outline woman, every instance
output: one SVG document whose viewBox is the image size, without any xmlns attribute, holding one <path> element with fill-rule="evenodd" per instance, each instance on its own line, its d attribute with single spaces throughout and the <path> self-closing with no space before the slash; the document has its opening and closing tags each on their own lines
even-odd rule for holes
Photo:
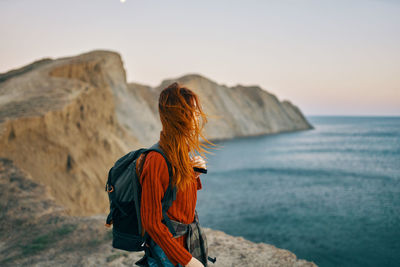
<svg viewBox="0 0 400 267">
<path fill-rule="evenodd" d="M 203 152 L 210 153 L 203 148 L 211 148 L 198 140 L 200 136 L 208 144 L 214 145 L 203 136 L 202 131 L 207 119 L 203 112 L 197 94 L 175 82 L 161 92 L 159 98 L 159 114 L 163 129 L 160 133 L 159 145 L 171 165 L 172 171 L 172 183 L 177 189 L 176 199 L 166 213 L 171 220 L 186 224 L 192 223 L 195 218 L 195 210 L 197 198 L 197 190 L 202 188 L 200 173 L 194 172 L 193 167 L 206 168 L 205 157 Z M 169 177 L 167 164 L 162 155 L 155 151 L 150 151 L 142 163 L 143 157 L 139 158 L 138 170 L 142 187 L 141 204 L 141 215 L 143 227 L 150 237 L 155 251 L 162 257 L 164 266 L 178 266 L 201 267 L 205 265 L 192 255 L 187 249 L 186 242 L 187 234 L 179 237 L 174 238 L 166 225 L 162 223 L 162 211 L 161 200 L 169 184 Z M 150 266 L 158 266 L 152 257 L 147 259 Z M 201 156 L 196 156 L 195 152 L 200 153 Z"/>
</svg>

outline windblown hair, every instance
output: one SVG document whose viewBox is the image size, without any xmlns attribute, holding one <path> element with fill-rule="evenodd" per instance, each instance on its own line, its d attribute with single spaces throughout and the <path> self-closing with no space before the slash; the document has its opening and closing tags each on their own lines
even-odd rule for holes
<svg viewBox="0 0 400 267">
<path fill-rule="evenodd" d="M 182 86 L 179 83 L 175 82 L 161 91 L 159 98 L 159 114 L 163 129 L 160 134 L 160 146 L 166 155 L 172 167 L 172 184 L 177 186 L 178 190 L 186 188 L 193 178 L 194 173 L 193 168 L 194 165 L 190 158 L 200 154 L 206 160 L 204 153 L 212 153 L 205 150 L 211 147 L 200 141 L 200 138 L 209 144 L 214 146 L 216 145 L 205 138 L 202 132 L 205 124 L 207 123 L 207 116 L 203 111 L 198 96 L 191 90 Z"/>
</svg>

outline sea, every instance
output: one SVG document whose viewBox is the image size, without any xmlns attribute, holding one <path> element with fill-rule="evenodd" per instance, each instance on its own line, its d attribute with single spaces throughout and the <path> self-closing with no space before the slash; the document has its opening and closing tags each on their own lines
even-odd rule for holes
<svg viewBox="0 0 400 267">
<path fill-rule="evenodd" d="M 314 129 L 215 142 L 219 148 L 212 150 L 213 155 L 206 154 L 208 174 L 201 174 L 203 188 L 198 191 L 197 206 L 200 224 L 204 227 L 220 230 L 232 236 L 241 236 L 253 242 L 263 242 L 292 252 L 300 259 L 311 261 L 322 267 L 341 266 L 400 266 L 400 117 L 338 116 L 306 116 L 307 120 L 313 125 Z"/>
</svg>

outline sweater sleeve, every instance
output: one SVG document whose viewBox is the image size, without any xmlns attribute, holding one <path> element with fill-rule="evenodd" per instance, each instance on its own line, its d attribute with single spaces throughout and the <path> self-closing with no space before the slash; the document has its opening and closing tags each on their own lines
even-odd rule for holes
<svg viewBox="0 0 400 267">
<path fill-rule="evenodd" d="M 197 187 L 197 191 L 198 190 L 202 189 L 202 185 L 201 181 L 200 176 L 196 178 Z"/>
<path fill-rule="evenodd" d="M 150 236 L 162 249 L 169 259 L 179 263 L 184 266 L 188 264 L 192 257 L 188 250 L 181 245 L 173 236 L 166 225 L 161 222 L 162 218 L 162 208 L 161 201 L 168 186 L 169 180 L 168 168 L 165 160 L 161 154 L 152 151 L 148 154 L 144 163 L 141 175 L 142 184 L 141 207 L 141 220 L 144 228 Z"/>
</svg>

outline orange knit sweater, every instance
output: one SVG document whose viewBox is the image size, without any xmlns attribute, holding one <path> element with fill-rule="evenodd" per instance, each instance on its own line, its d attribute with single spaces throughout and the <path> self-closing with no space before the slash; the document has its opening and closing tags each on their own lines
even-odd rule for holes
<svg viewBox="0 0 400 267">
<path fill-rule="evenodd" d="M 188 251 L 186 245 L 186 235 L 174 238 L 166 225 L 161 222 L 162 218 L 162 208 L 161 201 L 168 186 L 169 180 L 168 168 L 165 160 L 161 154 L 155 151 L 150 151 L 146 157 L 140 177 L 140 182 L 142 186 L 141 205 L 141 219 L 143 227 L 149 235 L 162 249 L 167 256 L 171 263 L 175 265 L 179 263 L 184 266 L 188 264 L 192 256 Z M 197 190 L 201 189 L 202 185 L 199 177 L 195 179 L 195 174 L 193 171 L 193 183 L 184 191 L 178 190 L 175 200 L 167 212 L 168 218 L 187 224 L 192 223 L 194 219 L 197 196 Z"/>
</svg>

